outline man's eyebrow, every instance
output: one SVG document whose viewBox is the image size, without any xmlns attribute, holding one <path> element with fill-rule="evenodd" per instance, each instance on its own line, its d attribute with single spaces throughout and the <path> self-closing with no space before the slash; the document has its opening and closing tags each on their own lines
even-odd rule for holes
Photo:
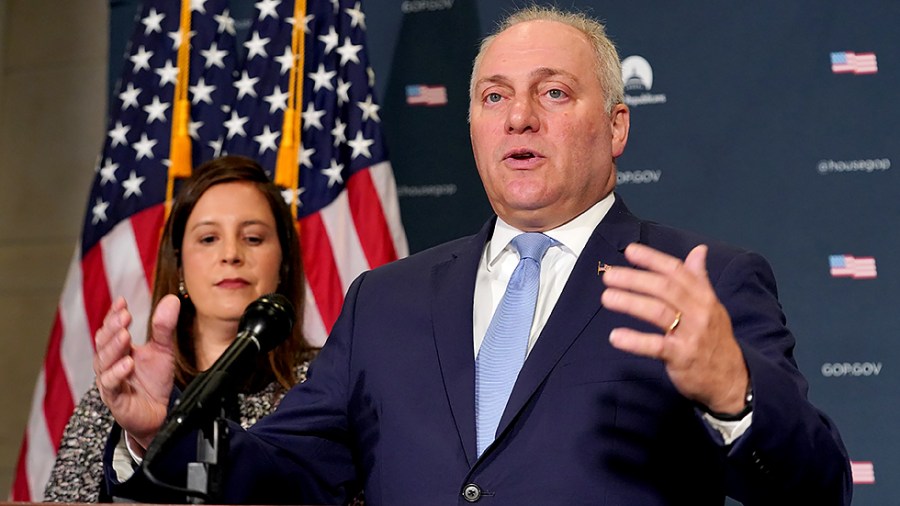
<svg viewBox="0 0 900 506">
<path fill-rule="evenodd" d="M 574 81 L 579 81 L 578 77 L 570 72 L 558 68 L 546 67 L 539 67 L 529 73 L 529 77 L 533 80 L 537 80 L 560 76 L 565 77 Z M 483 77 L 477 80 L 475 84 L 476 89 L 480 86 L 486 83 L 506 85 L 510 85 L 511 81 L 507 76 L 500 74 L 494 74 L 494 75 Z"/>
<path fill-rule="evenodd" d="M 577 81 L 579 80 L 576 75 L 562 69 L 549 67 L 541 67 L 532 71 L 529 75 L 533 78 L 546 78 L 550 77 L 561 76 Z"/>
<path fill-rule="evenodd" d="M 476 89 L 480 86 L 486 83 L 508 85 L 510 84 L 510 80 L 503 75 L 499 74 L 495 74 L 491 76 L 482 77 L 475 82 L 475 87 Z"/>
</svg>

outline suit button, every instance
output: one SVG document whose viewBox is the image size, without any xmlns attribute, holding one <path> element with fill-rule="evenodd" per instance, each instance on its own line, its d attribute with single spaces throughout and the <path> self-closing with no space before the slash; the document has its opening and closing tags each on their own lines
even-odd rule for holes
<svg viewBox="0 0 900 506">
<path fill-rule="evenodd" d="M 473 483 L 466 484 L 462 492 L 463 498 L 468 502 L 473 503 L 478 501 L 482 495 L 482 491 L 479 486 Z"/>
</svg>

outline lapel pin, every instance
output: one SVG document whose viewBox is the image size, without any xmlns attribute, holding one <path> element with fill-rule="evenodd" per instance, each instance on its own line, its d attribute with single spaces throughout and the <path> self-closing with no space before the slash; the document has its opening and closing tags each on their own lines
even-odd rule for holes
<svg viewBox="0 0 900 506">
<path fill-rule="evenodd" d="M 599 276 L 603 273 L 612 270 L 613 266 L 606 264 L 599 260 L 598 264 L 597 275 Z"/>
</svg>

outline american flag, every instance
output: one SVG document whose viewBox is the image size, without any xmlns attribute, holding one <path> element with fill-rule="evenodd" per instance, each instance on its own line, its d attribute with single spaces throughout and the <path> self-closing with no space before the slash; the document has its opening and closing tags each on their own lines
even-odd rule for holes
<svg viewBox="0 0 900 506">
<path fill-rule="evenodd" d="M 854 279 L 873 279 L 877 277 L 876 261 L 874 257 L 855 257 L 851 255 L 829 255 L 830 273 L 832 277 L 848 277 Z"/>
<path fill-rule="evenodd" d="M 373 93 L 373 75 L 365 51 L 365 16 L 357 0 L 317 0 L 308 2 L 307 12 L 299 20 L 294 17 L 294 1 L 258 0 L 243 62 L 238 62 L 234 19 L 230 16 L 227 0 L 182 0 L 191 4 L 191 49 L 189 79 L 193 164 L 227 152 L 254 156 L 273 175 L 288 90 L 288 71 L 296 60 L 291 53 L 291 29 L 297 21 L 305 27 L 303 122 L 298 189 L 286 191 L 285 199 L 296 199 L 304 265 L 308 279 L 305 333 L 313 344 L 321 345 L 333 325 L 349 284 L 360 272 L 408 254 L 392 172 L 383 143 L 378 106 Z M 82 235 L 70 266 L 36 388 L 11 494 L 16 501 L 40 501 L 65 425 L 77 401 L 93 382 L 92 362 L 93 336 L 114 297 L 124 295 L 136 321 L 131 328 L 135 341 L 145 341 L 145 323 L 150 313 L 152 275 L 164 213 L 178 46 L 185 37 L 179 31 L 180 1 L 148 0 L 136 22 L 115 103 L 111 104 L 108 132 L 89 197 Z"/>
<path fill-rule="evenodd" d="M 877 60 L 874 52 L 861 53 L 847 52 L 831 52 L 831 69 L 835 73 L 872 74 L 877 73 Z"/>
<path fill-rule="evenodd" d="M 873 462 L 869 461 L 851 461 L 851 471 L 853 484 L 875 484 L 875 475 Z"/>
<path fill-rule="evenodd" d="M 373 89 L 374 77 L 365 48 L 365 17 L 358 0 L 310 2 L 305 17 L 294 20 L 294 3 L 264 0 L 257 3 L 257 14 L 246 43 L 247 61 L 237 81 L 237 102 L 226 123 L 224 147 L 228 152 L 245 154 L 259 159 L 265 168 L 273 168 L 277 157 L 276 146 L 281 128 L 289 84 L 288 68 L 291 60 L 291 30 L 294 23 L 302 23 L 305 40 L 301 145 L 299 149 L 299 189 L 288 199 L 296 199 L 308 297 L 305 318 L 307 339 L 321 345 L 339 314 L 345 292 L 358 273 L 407 254 L 407 244 L 400 220 L 395 184 L 382 137 L 380 110 Z"/>
<path fill-rule="evenodd" d="M 448 104 L 446 86 L 432 85 L 409 85 L 405 87 L 406 95 L 406 103 L 410 105 L 418 105 L 435 106 Z"/>
</svg>

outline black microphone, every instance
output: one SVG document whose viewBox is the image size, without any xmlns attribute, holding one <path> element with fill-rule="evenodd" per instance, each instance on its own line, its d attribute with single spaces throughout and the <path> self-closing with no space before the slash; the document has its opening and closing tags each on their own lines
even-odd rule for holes
<svg viewBox="0 0 900 506">
<path fill-rule="evenodd" d="M 196 377 L 187 387 L 181 397 L 176 401 L 163 426 L 151 443 L 143 459 L 145 469 L 168 441 L 183 431 L 192 428 L 195 423 L 211 420 L 218 413 L 223 395 L 233 391 L 240 382 L 248 377 L 256 363 L 256 355 L 266 353 L 277 346 L 290 334 L 294 321 L 294 308 L 285 296 L 275 293 L 262 296 L 250 304 L 241 317 L 236 338 L 210 368 Z"/>
</svg>

